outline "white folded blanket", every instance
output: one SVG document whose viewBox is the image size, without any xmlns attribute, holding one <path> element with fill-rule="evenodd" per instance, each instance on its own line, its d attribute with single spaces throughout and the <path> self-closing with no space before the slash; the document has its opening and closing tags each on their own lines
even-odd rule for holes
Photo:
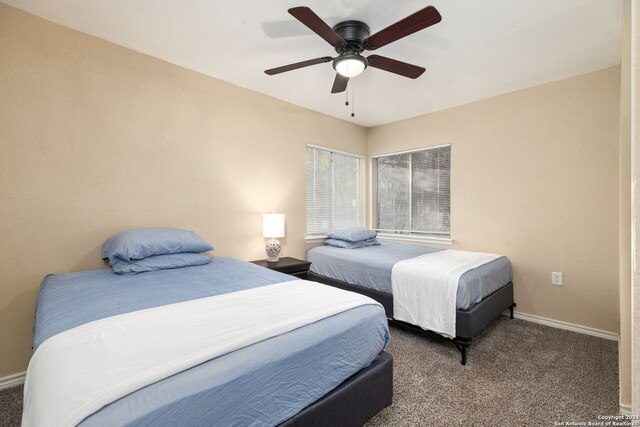
<svg viewBox="0 0 640 427">
<path fill-rule="evenodd" d="M 459 279 L 464 273 L 501 257 L 502 255 L 452 250 L 444 250 L 401 261 L 394 265 L 392 271 L 392 287 L 395 319 L 404 321 L 438 333 L 451 338 L 455 337 L 456 329 L 456 298 Z"/>
<path fill-rule="evenodd" d="M 26 377 L 22 426 L 74 426 L 104 406 L 136 390 L 209 360 L 266 339 L 279 335 L 361 305 L 379 304 L 368 297 L 312 282 L 297 280 L 132 312 L 91 322 L 55 335 L 40 345 L 30 361 Z"/>
</svg>

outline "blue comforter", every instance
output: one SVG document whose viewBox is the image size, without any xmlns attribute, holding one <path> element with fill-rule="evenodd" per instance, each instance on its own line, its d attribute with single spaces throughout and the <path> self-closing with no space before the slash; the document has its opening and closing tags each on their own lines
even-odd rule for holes
<svg viewBox="0 0 640 427">
<path fill-rule="evenodd" d="M 380 307 L 370 305 L 356 308 L 217 358 L 137 391 L 103 408 L 82 422 L 83 426 L 139 425 L 169 426 L 178 425 L 185 426 L 194 425 L 254 426 L 276 425 L 291 417 L 330 391 L 350 376 L 369 364 L 388 345 L 389 335 L 384 313 Z M 210 264 L 171 270 L 155 271 L 132 276 L 119 276 L 107 269 L 51 275 L 43 281 L 37 304 L 34 349 L 51 336 L 87 322 L 127 312 L 291 280 L 289 276 L 228 257 L 215 257 Z"/>
</svg>

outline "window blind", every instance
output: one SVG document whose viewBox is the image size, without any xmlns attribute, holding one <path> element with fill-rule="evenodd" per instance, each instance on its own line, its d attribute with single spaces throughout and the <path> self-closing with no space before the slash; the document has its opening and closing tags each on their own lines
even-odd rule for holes
<svg viewBox="0 0 640 427">
<path fill-rule="evenodd" d="M 375 212 L 374 227 L 381 232 L 401 234 L 419 234 L 450 238 L 450 179 L 451 147 L 447 145 L 428 149 L 382 156 L 374 159 Z"/>
<path fill-rule="evenodd" d="M 405 231 L 410 231 L 411 227 L 410 220 L 410 213 L 411 195 L 409 183 L 410 179 L 410 154 L 402 154 L 400 155 L 384 157 L 377 159 L 378 164 L 377 171 L 378 180 L 377 197 L 378 228 L 382 230 Z"/>
<path fill-rule="evenodd" d="M 362 212 L 361 199 L 361 158 L 311 146 L 307 146 L 306 153 L 306 174 L 307 236 L 324 236 L 330 230 L 361 225 Z"/>
</svg>

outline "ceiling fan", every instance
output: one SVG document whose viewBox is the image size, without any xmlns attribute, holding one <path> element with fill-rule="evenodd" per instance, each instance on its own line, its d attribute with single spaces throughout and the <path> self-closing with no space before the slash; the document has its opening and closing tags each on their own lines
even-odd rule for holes
<svg viewBox="0 0 640 427">
<path fill-rule="evenodd" d="M 434 6 L 428 6 L 370 36 L 370 29 L 364 22 L 353 20 L 341 22 L 331 28 L 308 7 L 295 7 L 288 10 L 290 14 L 334 47 L 339 56 L 334 58 L 327 56 L 295 63 L 266 70 L 266 74 L 273 75 L 317 64 L 333 61 L 333 67 L 337 73 L 330 93 L 339 93 L 345 91 L 350 77 L 354 77 L 360 74 L 368 66 L 414 79 L 422 75 L 425 69 L 421 67 L 378 55 L 370 55 L 365 58 L 360 54 L 365 50 L 374 50 L 435 24 L 441 21 L 441 16 Z"/>
</svg>

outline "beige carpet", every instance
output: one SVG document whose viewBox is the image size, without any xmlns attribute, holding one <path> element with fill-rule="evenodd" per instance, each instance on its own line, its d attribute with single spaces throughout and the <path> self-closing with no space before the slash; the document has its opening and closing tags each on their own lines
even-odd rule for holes
<svg viewBox="0 0 640 427">
<path fill-rule="evenodd" d="M 421 337 L 401 329 L 392 328 L 392 343 L 388 351 L 394 355 L 394 403 L 371 421 L 366 427 L 390 426 L 553 426 L 554 422 L 581 421 L 597 421 L 597 415 L 618 414 L 618 363 L 617 342 L 548 327 L 517 319 L 500 318 L 475 339 L 470 349 L 466 366 L 460 365 L 458 352 L 452 344 L 431 338 Z"/>
<path fill-rule="evenodd" d="M 4 427 L 15 426 L 19 426 L 20 424 L 22 407 L 22 395 L 23 387 L 19 386 L 0 391 L 0 426 Z"/>
<path fill-rule="evenodd" d="M 431 338 L 424 337 L 392 327 L 392 343 L 388 351 L 394 355 L 394 403 L 368 423 L 366 427 L 395 426 L 553 426 L 555 421 L 595 421 L 598 415 L 612 415 L 618 412 L 618 382 L 617 343 L 576 333 L 547 327 L 520 320 L 501 318 L 476 339 L 470 349 L 467 366 L 460 365 L 458 352 L 453 345 Z M 22 387 L 0 391 L 0 426 L 18 426 L 20 422 Z"/>
</svg>

